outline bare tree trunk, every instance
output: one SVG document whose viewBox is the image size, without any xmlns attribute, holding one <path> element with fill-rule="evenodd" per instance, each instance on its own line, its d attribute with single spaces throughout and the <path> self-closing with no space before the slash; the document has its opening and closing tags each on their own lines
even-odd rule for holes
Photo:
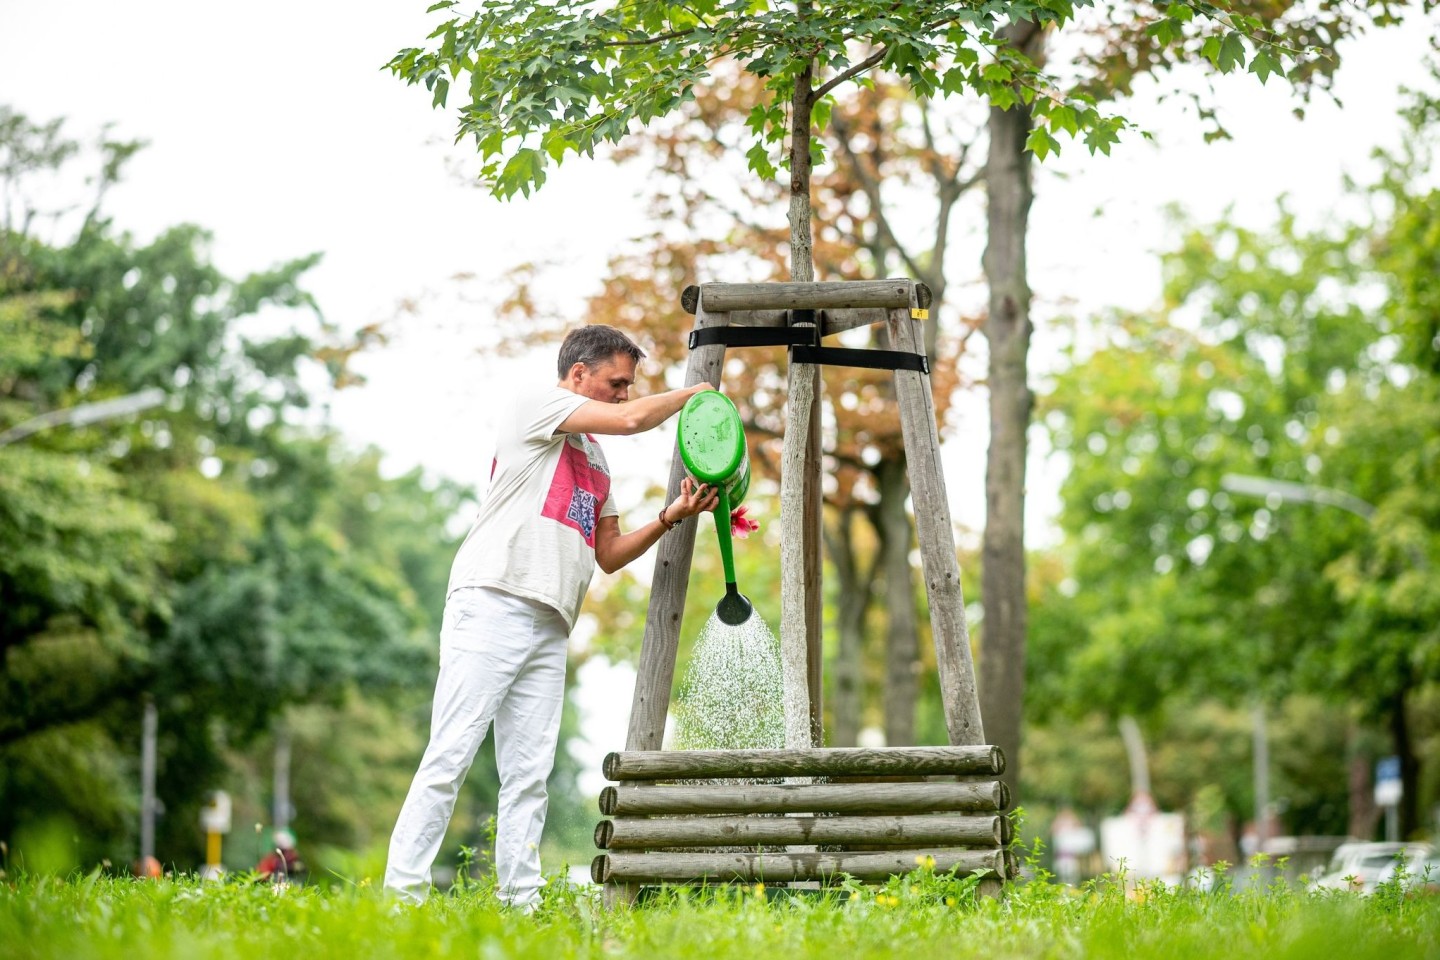
<svg viewBox="0 0 1440 960">
<path fill-rule="evenodd" d="M 1410 728 L 1407 706 L 1408 684 L 1396 692 L 1393 699 L 1390 729 L 1394 753 L 1399 760 L 1402 786 L 1402 791 L 1397 810 L 1398 817 L 1399 839 L 1404 840 L 1412 838 L 1420 829 L 1418 796 L 1420 787 L 1419 777 L 1420 767 L 1419 760 L 1415 754 L 1414 741 Z"/>
<path fill-rule="evenodd" d="M 989 118 L 989 152 L 985 173 L 988 201 L 988 243 L 982 260 L 989 287 L 989 312 L 984 328 L 989 347 L 990 437 L 986 478 L 986 526 L 983 539 L 981 592 L 984 612 L 980 666 L 981 711 L 989 741 L 1001 747 L 1007 759 L 1007 778 L 1018 803 L 1020 798 L 1020 755 L 1025 665 L 1026 617 L 1024 534 L 1025 465 L 1032 398 L 1027 382 L 1027 356 L 1031 330 L 1025 246 L 1029 210 L 1033 199 L 1030 157 L 1024 146 L 1033 121 L 1028 106 L 1020 103 L 1005 111 L 991 107 Z M 1039 38 L 1030 24 L 1018 24 L 1004 30 L 1011 43 L 1022 48 Z"/>
<path fill-rule="evenodd" d="M 905 503 L 909 490 L 903 457 L 882 461 L 875 474 L 881 492 L 879 510 L 886 605 L 888 621 L 884 699 L 885 731 L 887 746 L 914 745 L 918 680 L 919 650 L 913 576 L 910 560 L 912 527 Z"/>
<path fill-rule="evenodd" d="M 862 688 L 863 626 L 869 606 L 875 568 L 873 562 L 868 574 L 861 571 L 854 543 L 854 518 L 864 508 L 853 505 L 836 509 L 836 521 L 826 528 L 825 539 L 837 580 L 837 621 L 838 647 L 831 669 L 833 680 L 829 734 L 829 746 L 848 747 L 857 745 L 862 707 Z"/>
<path fill-rule="evenodd" d="M 784 683 L 786 747 L 808 747 L 819 741 L 817 684 L 819 663 L 819 565 L 820 524 L 818 368 L 810 364 L 792 364 L 789 376 L 787 423 L 781 481 L 782 540 L 781 652 Z M 796 282 L 814 282 L 811 218 L 811 121 L 813 101 L 813 63 L 806 63 L 797 78 L 792 103 L 790 158 L 790 200 L 791 278 Z"/>
</svg>

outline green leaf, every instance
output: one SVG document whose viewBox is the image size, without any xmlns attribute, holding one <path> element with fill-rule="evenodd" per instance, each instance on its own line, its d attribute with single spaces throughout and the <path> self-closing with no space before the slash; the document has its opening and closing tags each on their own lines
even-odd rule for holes
<svg viewBox="0 0 1440 960">
<path fill-rule="evenodd" d="M 1058 155 L 1060 151 L 1060 145 L 1045 127 L 1036 126 L 1030 133 L 1026 141 L 1026 149 L 1030 150 L 1038 160 L 1042 161 L 1052 152 Z"/>
<path fill-rule="evenodd" d="M 1262 47 L 1257 50 L 1256 54 L 1249 67 L 1249 72 L 1256 75 L 1263 85 L 1271 73 L 1279 73 L 1283 71 L 1283 67 L 1279 60 L 1266 47 Z"/>
<path fill-rule="evenodd" d="M 1228 73 L 1237 66 L 1244 66 L 1246 61 L 1245 48 L 1239 33 L 1233 32 L 1226 35 L 1220 49 L 1217 65 L 1223 73 Z"/>
<path fill-rule="evenodd" d="M 495 184 L 495 193 L 502 198 L 512 197 L 517 191 L 527 197 L 532 189 L 538 189 L 545 182 L 545 171 L 546 157 L 543 151 L 531 148 L 519 148 L 506 164 Z"/>
<path fill-rule="evenodd" d="M 768 152 L 763 143 L 755 143 L 747 153 L 748 168 L 764 179 L 774 179 L 777 171 L 769 156 Z"/>
<path fill-rule="evenodd" d="M 994 83 L 1009 83 L 1013 78 L 1013 73 L 1008 66 L 1002 63 L 995 62 L 986 65 L 981 72 L 982 77 L 987 81 Z"/>
</svg>

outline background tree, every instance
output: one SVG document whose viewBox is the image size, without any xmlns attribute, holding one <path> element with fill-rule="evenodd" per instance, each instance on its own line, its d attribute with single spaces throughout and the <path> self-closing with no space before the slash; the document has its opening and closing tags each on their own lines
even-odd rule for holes
<svg viewBox="0 0 1440 960">
<path fill-rule="evenodd" d="M 1258 233 L 1227 223 L 1189 230 L 1181 249 L 1166 259 L 1166 308 L 1157 315 L 1121 317 L 1103 346 L 1061 377 L 1046 419 L 1057 447 L 1074 461 L 1061 518 L 1075 553 L 1073 591 L 1086 642 L 1046 638 L 1050 668 L 1068 672 L 1089 701 L 1117 710 L 1153 711 L 1181 692 L 1193 699 L 1277 701 L 1307 691 L 1356 708 L 1356 719 L 1385 729 L 1406 783 L 1401 829 L 1415 831 L 1426 790 L 1412 727 L 1425 691 L 1435 685 L 1435 508 L 1436 391 L 1423 324 L 1425 283 L 1408 272 L 1434 262 L 1429 233 L 1414 233 L 1410 212 L 1433 210 L 1436 198 L 1423 181 L 1435 134 L 1415 119 L 1433 115 L 1433 98 L 1418 96 L 1404 150 L 1382 158 L 1385 175 L 1366 195 L 1373 201 L 1369 220 L 1319 231 L 1304 230 L 1283 207 L 1274 229 Z M 1242 498 L 1223 489 L 1225 473 L 1255 475 L 1306 487 L 1340 490 L 1374 508 L 1369 519 L 1329 507 Z"/>
<path fill-rule="evenodd" d="M 97 201 L 42 217 L 33 208 L 34 181 L 51 175 L 66 183 L 72 159 L 97 167 L 95 195 L 102 199 L 137 146 L 110 142 L 85 152 L 55 124 L 39 125 L 8 111 L 0 113 L 0 153 L 11 228 L 0 234 L 0 430 L 77 403 L 160 388 L 168 402 L 135 418 L 37 433 L 0 447 L 0 819 L 0 837 L 14 838 L 56 818 L 72 824 L 82 861 L 129 860 L 137 822 L 139 712 L 145 697 L 157 704 L 161 727 L 159 789 L 168 811 L 157 838 L 162 857 L 186 862 L 200 851 L 194 813 L 206 791 L 225 783 L 226 764 L 294 705 L 323 703 L 339 709 L 360 691 L 381 697 L 421 685 L 433 659 L 433 611 L 454 542 L 445 527 L 466 494 L 412 476 L 383 480 L 377 453 L 353 453 L 308 413 L 307 375 L 347 376 L 343 363 L 355 347 L 324 322 L 301 284 L 314 256 L 233 281 L 209 260 L 207 234 L 195 226 L 175 226 L 144 244 L 116 228 Z"/>
</svg>

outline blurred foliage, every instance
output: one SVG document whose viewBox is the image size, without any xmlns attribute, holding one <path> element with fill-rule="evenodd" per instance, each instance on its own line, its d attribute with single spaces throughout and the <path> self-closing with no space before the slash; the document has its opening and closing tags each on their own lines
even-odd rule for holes
<svg viewBox="0 0 1440 960">
<path fill-rule="evenodd" d="M 1070 462 L 1061 519 L 1070 574 L 1047 590 L 1034 634 L 1032 718 L 1056 724 L 1098 714 L 1175 715 L 1187 702 L 1264 703 L 1293 710 L 1288 697 L 1310 693 L 1385 734 L 1405 776 L 1402 827 L 1409 834 L 1433 793 L 1421 797 L 1420 763 L 1436 764 L 1433 744 L 1423 759 L 1415 731 L 1417 697 L 1440 681 L 1440 385 L 1434 360 L 1432 268 L 1440 254 L 1440 196 L 1427 181 L 1435 140 L 1434 99 L 1416 93 L 1402 149 L 1377 155 L 1384 174 L 1373 186 L 1351 190 L 1366 215 L 1315 229 L 1303 227 L 1282 200 L 1274 226 L 1259 231 L 1228 221 L 1206 226 L 1184 224 L 1180 247 L 1164 257 L 1165 301 L 1154 313 L 1113 316 L 1092 328 L 1077 326 L 1071 368 L 1059 376 L 1041 411 L 1056 450 Z M 1289 502 L 1277 492 L 1254 498 L 1226 489 L 1225 474 L 1252 476 L 1305 487 L 1312 502 Z M 1323 799 L 1309 798 L 1290 811 L 1308 829 L 1334 826 Z M 1335 490 L 1364 502 L 1354 513 L 1313 502 Z M 1321 753 L 1358 749 L 1357 731 Z M 1336 774 L 1329 792 L 1343 798 L 1346 778 Z"/>
<path fill-rule="evenodd" d="M 389 826 L 428 718 L 411 704 L 433 677 L 434 635 L 455 540 L 446 528 L 469 494 L 413 472 L 387 479 L 376 450 L 349 451 L 309 408 L 326 377 L 348 381 L 346 339 L 322 317 L 302 281 L 319 256 L 301 257 L 237 280 L 224 276 L 209 258 L 210 235 L 194 225 L 177 226 L 144 243 L 111 223 L 100 203 L 138 144 L 103 142 L 91 151 L 65 138 L 58 122 L 40 126 L 7 109 L 0 116 L 6 216 L 0 254 L 0 432 L 50 412 L 159 387 L 167 400 L 141 413 L 82 426 L 56 426 L 0 446 L 0 838 L 46 833 L 48 823 L 76 837 L 76 861 L 129 860 L 137 848 L 141 705 L 149 697 L 160 711 L 158 856 L 188 867 L 202 851 L 196 812 L 207 790 L 242 782 L 225 771 L 265 747 L 274 722 L 287 714 L 296 732 L 296 795 L 306 806 L 299 825 L 312 842 L 364 843 Z M 95 205 L 41 217 L 29 206 L 32 180 L 63 184 L 79 179 L 71 164 L 88 165 Z"/>
</svg>

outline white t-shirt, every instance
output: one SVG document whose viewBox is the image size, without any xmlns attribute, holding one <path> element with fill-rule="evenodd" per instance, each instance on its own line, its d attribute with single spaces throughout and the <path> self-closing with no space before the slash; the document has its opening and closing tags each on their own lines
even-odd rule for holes
<svg viewBox="0 0 1440 960">
<path fill-rule="evenodd" d="M 611 477 L 600 445 L 588 434 L 555 434 L 555 429 L 588 398 L 557 386 L 518 394 L 501 422 L 491 474 L 490 490 L 452 566 L 447 595 L 462 587 L 487 586 L 545 603 L 559 611 L 572 629 L 593 573 L 595 533 L 598 518 L 619 515 L 610 495 Z"/>
</svg>

